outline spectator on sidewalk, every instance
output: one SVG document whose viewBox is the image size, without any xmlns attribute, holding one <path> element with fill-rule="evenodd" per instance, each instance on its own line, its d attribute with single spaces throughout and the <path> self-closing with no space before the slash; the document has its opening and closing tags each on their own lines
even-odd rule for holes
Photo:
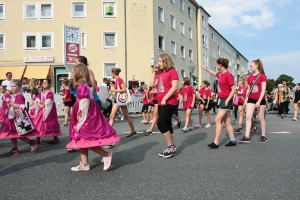
<svg viewBox="0 0 300 200">
<path fill-rule="evenodd" d="M 10 94 L 11 92 L 11 88 L 12 74 L 11 72 L 7 72 L 6 74 L 6 78 L 8 78 L 2 82 L 2 85 L 6 85 L 7 86 L 7 90 Z"/>
</svg>

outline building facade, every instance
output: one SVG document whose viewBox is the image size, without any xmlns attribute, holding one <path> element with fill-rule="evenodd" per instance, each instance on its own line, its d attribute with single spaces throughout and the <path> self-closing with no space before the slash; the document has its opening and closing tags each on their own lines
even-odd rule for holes
<svg viewBox="0 0 300 200">
<path fill-rule="evenodd" d="M 68 77 L 69 73 L 64 66 L 63 29 L 63 24 L 81 28 L 81 54 L 87 57 L 89 62 L 89 68 L 93 70 L 99 84 L 104 77 L 111 78 L 111 69 L 116 66 L 122 70 L 120 75 L 131 87 L 142 81 L 149 82 L 153 66 L 155 65 L 160 54 L 168 53 L 172 58 L 181 80 L 185 77 L 199 77 L 199 82 L 203 79 L 215 80 L 200 68 L 201 63 L 207 66 L 212 66 L 213 59 L 211 53 L 211 48 L 217 49 L 210 39 L 211 29 L 215 30 L 209 24 L 209 14 L 194 0 L 112 0 L 94 1 L 52 0 L 48 1 L 36 0 L 32 1 L 16 0 L 1 0 L 0 5 L 0 80 L 6 79 L 5 73 L 9 71 L 13 73 L 13 79 L 19 79 L 23 77 L 41 79 L 49 77 L 53 80 L 53 89 L 57 92 L 60 86 L 60 82 L 63 78 Z M 247 60 L 229 44 L 231 48 L 235 50 L 237 59 L 232 62 L 232 69 L 237 78 L 240 67 L 247 66 Z M 231 56 L 222 53 L 218 56 Z M 223 41 L 227 41 L 219 34 Z M 220 43 L 220 51 L 223 51 Z"/>
</svg>

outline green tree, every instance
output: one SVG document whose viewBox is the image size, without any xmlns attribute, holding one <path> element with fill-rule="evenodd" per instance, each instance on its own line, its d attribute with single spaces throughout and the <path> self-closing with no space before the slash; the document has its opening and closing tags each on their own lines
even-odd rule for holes
<svg viewBox="0 0 300 200">
<path fill-rule="evenodd" d="M 270 94 L 276 86 L 275 81 L 274 79 L 268 79 L 267 86 L 266 87 L 268 94 Z"/>
<path fill-rule="evenodd" d="M 293 82 L 294 80 L 294 78 L 285 74 L 283 74 L 279 76 L 275 82 L 276 87 L 278 84 L 282 84 L 283 80 L 284 81 L 288 84 L 286 85 L 291 88 L 291 89 L 295 87 L 297 85 Z"/>
</svg>

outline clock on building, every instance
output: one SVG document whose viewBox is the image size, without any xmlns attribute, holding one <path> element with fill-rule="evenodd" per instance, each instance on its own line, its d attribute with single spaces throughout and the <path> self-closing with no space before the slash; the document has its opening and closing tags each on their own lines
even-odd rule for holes
<svg viewBox="0 0 300 200">
<path fill-rule="evenodd" d="M 65 32 L 65 38 L 66 42 L 73 43 L 80 43 L 80 42 L 81 36 L 80 38 L 81 33 L 80 28 L 74 27 L 68 27 L 67 25 Z"/>
</svg>

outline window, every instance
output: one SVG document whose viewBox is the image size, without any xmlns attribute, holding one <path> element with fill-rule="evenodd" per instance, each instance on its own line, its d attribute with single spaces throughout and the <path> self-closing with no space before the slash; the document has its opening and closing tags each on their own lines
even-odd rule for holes
<svg viewBox="0 0 300 200">
<path fill-rule="evenodd" d="M 114 18 L 118 15 L 116 15 L 117 11 L 116 2 L 104 2 L 103 5 L 103 17 L 106 18 Z"/>
<path fill-rule="evenodd" d="M 25 3 L 24 6 L 24 18 L 27 19 L 52 19 L 53 17 L 53 3 Z"/>
<path fill-rule="evenodd" d="M 171 28 L 175 29 L 175 17 L 172 15 L 170 15 L 170 24 Z"/>
<path fill-rule="evenodd" d="M 212 50 L 212 58 L 215 58 L 216 60 L 216 51 L 214 50 Z"/>
<path fill-rule="evenodd" d="M 84 18 L 86 17 L 86 13 L 85 2 L 73 2 L 72 4 L 73 18 Z"/>
<path fill-rule="evenodd" d="M 216 35 L 213 33 L 211 33 L 211 37 L 212 41 L 216 42 Z"/>
<path fill-rule="evenodd" d="M 175 4 L 175 0 L 171 0 L 169 1 L 173 4 Z"/>
<path fill-rule="evenodd" d="M 5 9 L 4 4 L 0 4 L 0 20 L 3 20 L 5 17 Z"/>
<path fill-rule="evenodd" d="M 203 55 L 203 62 L 202 60 L 203 65 L 207 67 L 208 65 L 208 55 L 204 54 Z"/>
<path fill-rule="evenodd" d="M 192 29 L 190 27 L 188 31 L 189 37 L 189 39 L 192 39 Z"/>
<path fill-rule="evenodd" d="M 5 35 L 4 34 L 0 34 L 0 50 L 5 50 Z"/>
<path fill-rule="evenodd" d="M 182 0 L 180 0 L 179 6 L 181 11 L 184 11 L 184 1 Z"/>
<path fill-rule="evenodd" d="M 41 49 L 52 49 L 52 35 L 50 34 L 41 34 Z"/>
<path fill-rule="evenodd" d="M 103 40 L 104 44 L 104 48 L 115 48 L 117 47 L 116 43 L 117 45 L 116 38 L 116 33 L 104 33 L 104 42 Z"/>
<path fill-rule="evenodd" d="M 164 46 L 164 37 L 159 35 L 158 40 L 158 44 L 159 50 L 164 50 L 165 49 Z"/>
<path fill-rule="evenodd" d="M 86 32 L 81 32 L 81 47 L 82 49 L 86 49 L 87 47 L 87 36 Z"/>
<path fill-rule="evenodd" d="M 192 10 L 190 6 L 188 6 L 188 15 L 191 19 L 192 17 Z"/>
<path fill-rule="evenodd" d="M 171 54 L 176 55 L 176 43 L 173 41 L 171 41 L 171 47 L 170 48 Z"/>
<path fill-rule="evenodd" d="M 202 27 L 206 29 L 206 17 L 202 16 Z"/>
<path fill-rule="evenodd" d="M 202 34 L 202 39 L 203 47 L 208 48 L 208 43 L 207 45 L 208 40 L 207 42 L 207 36 L 203 35 Z"/>
<path fill-rule="evenodd" d="M 225 42 L 221 41 L 221 46 L 223 50 L 224 48 L 224 43 Z"/>
<path fill-rule="evenodd" d="M 162 22 L 164 21 L 164 10 L 160 7 L 158 7 L 158 20 Z"/>
<path fill-rule="evenodd" d="M 218 46 L 218 55 L 220 55 L 220 46 Z"/>
<path fill-rule="evenodd" d="M 185 69 L 181 69 L 181 74 L 182 80 L 185 76 Z"/>
<path fill-rule="evenodd" d="M 193 50 L 189 49 L 189 60 L 192 61 L 193 61 Z"/>
<path fill-rule="evenodd" d="M 116 67 L 116 63 L 104 63 L 104 77 L 107 78 L 112 78 L 111 71 L 112 69 Z"/>
<path fill-rule="evenodd" d="M 54 39 L 53 33 L 28 33 L 24 34 L 24 49 L 27 50 L 50 50 L 54 49 Z"/>
<path fill-rule="evenodd" d="M 183 46 L 182 45 L 180 51 L 181 49 L 180 53 L 181 51 L 181 58 L 185 58 L 185 47 Z"/>
<path fill-rule="evenodd" d="M 184 23 L 182 22 L 180 22 L 180 32 L 181 34 L 185 34 L 184 31 Z"/>
</svg>

